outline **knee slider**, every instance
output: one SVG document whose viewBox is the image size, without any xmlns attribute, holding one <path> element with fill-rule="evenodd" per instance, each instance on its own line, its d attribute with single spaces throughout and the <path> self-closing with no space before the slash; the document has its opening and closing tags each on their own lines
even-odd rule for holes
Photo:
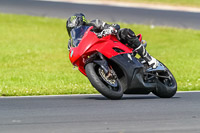
<svg viewBox="0 0 200 133">
<path fill-rule="evenodd" d="M 130 29 L 128 29 L 127 28 L 126 35 L 128 38 L 129 39 L 135 39 L 136 37 L 135 33 Z"/>
</svg>

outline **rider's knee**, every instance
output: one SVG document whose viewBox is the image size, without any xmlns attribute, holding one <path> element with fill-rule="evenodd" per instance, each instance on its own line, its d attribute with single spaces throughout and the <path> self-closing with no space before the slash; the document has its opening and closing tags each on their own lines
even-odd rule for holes
<svg viewBox="0 0 200 133">
<path fill-rule="evenodd" d="M 134 31 L 133 33 L 133 34 L 132 34 L 130 29 L 124 28 L 122 29 L 120 29 L 118 33 L 119 38 L 123 40 L 127 40 L 127 39 L 132 37 L 134 34 Z"/>
<path fill-rule="evenodd" d="M 123 42 L 127 43 L 130 47 L 135 48 L 136 48 L 141 44 L 139 40 L 135 34 L 131 29 L 123 28 L 125 29 L 120 29 L 118 33 L 118 38 L 119 36 L 120 40 L 123 40 Z"/>
</svg>

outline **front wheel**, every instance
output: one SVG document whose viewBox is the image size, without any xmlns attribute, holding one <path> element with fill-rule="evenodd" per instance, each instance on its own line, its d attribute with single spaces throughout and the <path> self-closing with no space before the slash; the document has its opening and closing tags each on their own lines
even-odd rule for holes
<svg viewBox="0 0 200 133">
<path fill-rule="evenodd" d="M 161 98 L 169 98 L 173 97 L 176 93 L 177 89 L 177 83 L 173 75 L 170 71 L 165 65 L 160 62 L 162 66 L 163 65 L 165 67 L 166 71 L 158 72 L 157 73 L 157 86 L 155 90 L 152 92 L 156 95 Z"/>
<path fill-rule="evenodd" d="M 89 80 L 93 86 L 99 92 L 106 97 L 110 99 L 116 100 L 117 99 L 121 99 L 123 95 L 123 90 L 120 81 L 115 74 L 114 70 L 112 68 L 111 70 L 113 71 L 109 76 L 105 74 L 103 69 L 98 65 L 94 63 L 88 63 L 85 67 L 86 73 Z"/>
</svg>

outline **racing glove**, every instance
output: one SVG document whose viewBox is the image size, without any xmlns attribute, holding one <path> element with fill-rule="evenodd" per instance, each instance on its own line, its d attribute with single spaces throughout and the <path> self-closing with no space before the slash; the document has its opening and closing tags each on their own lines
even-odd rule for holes
<svg viewBox="0 0 200 133">
<path fill-rule="evenodd" d="M 105 29 L 101 32 L 97 34 L 98 38 L 102 38 L 103 36 L 112 35 L 116 35 L 117 34 L 117 30 L 113 27 L 111 26 Z"/>
</svg>

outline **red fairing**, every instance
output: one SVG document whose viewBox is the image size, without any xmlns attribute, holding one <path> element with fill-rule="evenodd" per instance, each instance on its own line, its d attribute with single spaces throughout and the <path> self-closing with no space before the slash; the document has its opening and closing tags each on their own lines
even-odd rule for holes
<svg viewBox="0 0 200 133">
<path fill-rule="evenodd" d="M 90 30 L 94 27 L 90 27 L 85 33 L 81 41 L 77 47 L 72 47 L 70 48 L 69 57 L 73 65 L 78 66 L 79 70 L 86 76 L 84 67 L 86 62 L 86 61 L 89 57 L 91 55 L 96 52 L 99 52 L 105 56 L 105 57 L 110 58 L 117 55 L 127 53 L 132 53 L 132 49 L 123 44 L 113 35 L 109 35 L 105 37 L 101 38 L 98 38 L 96 34 Z M 118 53 L 112 48 L 117 48 L 122 50 L 123 52 Z"/>
<path fill-rule="evenodd" d="M 137 36 L 140 42 L 142 41 L 142 34 L 138 34 Z"/>
</svg>

